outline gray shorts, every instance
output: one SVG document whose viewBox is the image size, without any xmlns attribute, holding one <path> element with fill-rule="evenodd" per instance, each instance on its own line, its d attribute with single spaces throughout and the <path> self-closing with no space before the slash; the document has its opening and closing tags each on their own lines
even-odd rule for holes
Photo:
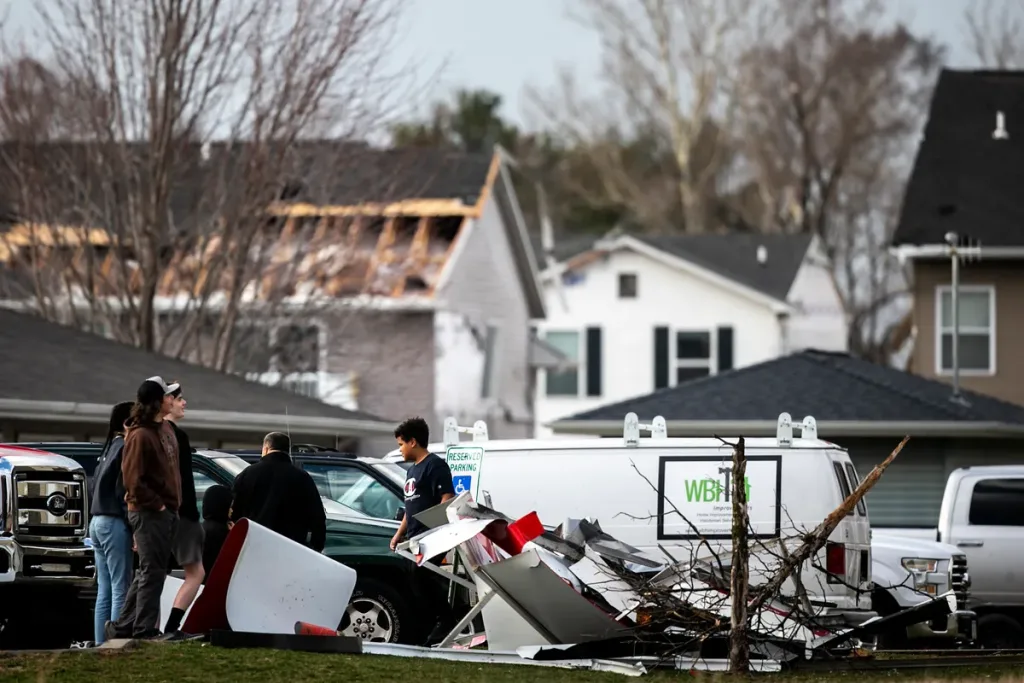
<svg viewBox="0 0 1024 683">
<path fill-rule="evenodd" d="M 205 534 L 201 523 L 185 518 L 179 518 L 175 535 L 172 544 L 172 552 L 175 560 L 179 566 L 184 567 L 188 565 L 202 562 Z"/>
</svg>

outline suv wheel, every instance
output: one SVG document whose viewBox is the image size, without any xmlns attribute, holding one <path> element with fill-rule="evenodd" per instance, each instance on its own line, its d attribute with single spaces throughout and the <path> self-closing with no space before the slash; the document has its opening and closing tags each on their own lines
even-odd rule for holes
<svg viewBox="0 0 1024 683">
<path fill-rule="evenodd" d="M 370 578 L 358 578 L 349 604 L 338 629 L 343 635 L 359 638 L 368 642 L 389 643 L 404 642 L 403 635 L 407 638 L 411 631 L 411 614 L 403 596 L 390 586 L 380 581 Z"/>
</svg>

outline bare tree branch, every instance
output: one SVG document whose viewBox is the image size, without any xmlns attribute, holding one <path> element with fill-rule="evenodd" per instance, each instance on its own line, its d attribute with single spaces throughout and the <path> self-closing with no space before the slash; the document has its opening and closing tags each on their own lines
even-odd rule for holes
<svg viewBox="0 0 1024 683">
<path fill-rule="evenodd" d="M 1014 0 L 971 0 L 963 16 L 966 45 L 972 54 L 984 68 L 1003 70 L 1019 69 L 1024 68 L 1024 7 Z"/>
</svg>

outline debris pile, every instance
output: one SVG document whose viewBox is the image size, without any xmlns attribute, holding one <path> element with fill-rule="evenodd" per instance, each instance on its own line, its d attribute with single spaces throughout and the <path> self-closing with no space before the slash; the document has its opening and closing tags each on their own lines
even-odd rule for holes
<svg viewBox="0 0 1024 683">
<path fill-rule="evenodd" d="M 324 652 L 345 652 L 594 670 L 639 676 L 656 667 L 684 670 L 727 670 L 731 616 L 729 554 L 683 559 L 655 558 L 610 536 L 595 520 L 569 519 L 552 529 L 545 528 L 535 512 L 516 520 L 473 500 L 469 491 L 416 516 L 429 529 L 397 546 L 397 552 L 410 561 L 462 587 L 469 595 L 469 609 L 437 646 L 429 647 L 365 642 L 340 635 L 336 629 L 356 581 L 353 570 L 243 519 L 235 528 L 183 628 L 188 633 L 210 633 L 212 644 L 227 647 L 276 647 Z M 751 602 L 747 633 L 751 672 L 770 672 L 811 661 L 850 660 L 863 655 L 862 647 L 887 631 L 946 616 L 957 610 L 953 592 L 884 618 L 861 612 L 859 621 L 825 604 L 814 604 L 798 591 L 792 596 L 782 594 Z M 280 582 L 280 562 L 297 569 L 288 581 Z M 440 567 L 429 560 L 453 554 L 455 561 Z M 764 586 L 751 586 L 751 595 Z"/>
<path fill-rule="evenodd" d="M 535 662 L 548 661 L 639 674 L 654 666 L 692 669 L 725 670 L 730 620 L 728 557 L 657 560 L 603 532 L 598 521 L 570 519 L 548 532 L 534 513 L 516 521 L 487 506 L 474 503 L 467 492 L 417 516 L 430 529 L 404 543 L 398 550 L 419 566 L 453 577 L 427 560 L 454 551 L 476 595 L 474 606 L 434 650 L 454 652 L 485 645 L 489 654 L 512 655 Z M 751 671 L 773 671 L 798 660 L 845 657 L 886 630 L 948 615 L 957 608 L 952 593 L 886 618 L 873 617 L 859 624 L 820 605 L 810 614 L 798 606 L 797 600 L 781 596 L 764 602 L 750 614 Z M 464 633 L 478 615 L 482 617 L 484 634 Z M 390 646 L 371 646 L 385 654 Z"/>
</svg>

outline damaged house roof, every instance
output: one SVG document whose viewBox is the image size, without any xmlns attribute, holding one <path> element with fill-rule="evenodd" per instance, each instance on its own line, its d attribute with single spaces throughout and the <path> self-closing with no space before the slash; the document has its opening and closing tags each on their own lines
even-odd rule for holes
<svg viewBox="0 0 1024 683">
<path fill-rule="evenodd" d="M 503 153 L 475 154 L 420 148 L 381 150 L 357 143 L 321 141 L 297 145 L 284 172 L 276 173 L 266 189 L 247 174 L 244 145 L 186 145 L 179 153 L 189 155 L 175 184 L 170 209 L 172 228 L 190 238 L 167 250 L 156 295 L 171 297 L 207 291 L 225 291 L 232 285 L 231 255 L 247 251 L 252 274 L 246 282 L 246 296 L 255 301 L 296 296 L 432 297 L 468 223 L 481 215 L 484 204 L 493 196 L 504 219 L 520 275 L 536 317 L 544 311 L 532 255 L 507 177 L 502 171 Z M 99 296 L 137 292 L 142 280 L 130 250 L 117 247 L 117 235 L 127 242 L 128 230 L 106 232 L 102 223 L 117 220 L 101 211 L 119 192 L 107 182 L 67 182 L 66 172 L 81 172 L 87 179 L 89 145 L 63 143 L 3 150 L 9 171 L 14 160 L 53 178 L 53 186 L 41 195 L 43 207 L 29 206 L 17 192 L 18 183 L 0 182 L 1 214 L 11 217 L 7 230 L 0 230 L 0 262 L 7 267 L 0 297 L 27 297 L 47 258 L 56 261 L 56 271 L 83 274 L 75 282 Z M 230 228 L 230 200 L 260 206 L 248 214 L 265 216 L 259 228 Z M 250 183 L 250 194 L 239 198 L 238 184 Z M 80 248 L 83 242 L 94 247 L 90 253 Z"/>
<path fill-rule="evenodd" d="M 554 244 L 553 256 L 570 270 L 584 266 L 605 253 L 618 248 L 628 248 L 631 241 L 675 258 L 681 259 L 756 291 L 784 302 L 811 245 L 812 238 L 808 235 L 755 234 L 742 232 L 697 234 L 656 235 L 613 232 L 605 237 L 573 238 Z M 538 263 L 545 264 L 545 256 L 541 240 L 534 236 L 533 245 Z"/>
<path fill-rule="evenodd" d="M 684 383 L 640 397 L 608 405 L 560 419 L 551 426 L 556 433 L 621 435 L 625 414 L 634 411 L 643 422 L 660 415 L 666 419 L 670 436 L 725 434 L 763 435 L 775 433 L 778 415 L 785 410 L 797 421 L 808 415 L 814 416 L 823 433 L 841 436 L 901 436 L 905 434 L 931 436 L 975 434 L 981 436 L 1024 435 L 1024 407 L 965 390 L 963 403 L 953 400 L 949 384 L 852 357 L 843 353 L 807 350 L 784 357 Z"/>
</svg>

